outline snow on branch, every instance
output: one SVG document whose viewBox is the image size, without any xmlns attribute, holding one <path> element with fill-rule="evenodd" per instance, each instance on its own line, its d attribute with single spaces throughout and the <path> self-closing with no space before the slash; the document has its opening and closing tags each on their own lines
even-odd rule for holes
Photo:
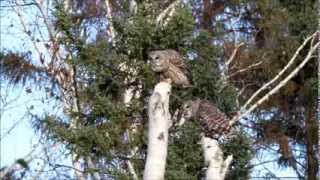
<svg viewBox="0 0 320 180">
<path fill-rule="evenodd" d="M 171 91 L 171 82 L 169 78 L 167 81 L 161 82 L 156 85 L 153 93 L 149 101 L 148 110 L 149 122 L 148 137 L 148 141 L 147 158 L 143 178 L 145 180 L 163 180 L 164 178 L 166 162 L 167 155 L 168 139 L 168 133 L 170 117 L 169 108 L 169 99 Z"/>
</svg>

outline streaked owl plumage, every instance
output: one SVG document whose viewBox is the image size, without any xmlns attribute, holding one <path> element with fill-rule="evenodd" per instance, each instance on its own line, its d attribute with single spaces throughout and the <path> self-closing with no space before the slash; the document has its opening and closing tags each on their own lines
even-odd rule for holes
<svg viewBox="0 0 320 180">
<path fill-rule="evenodd" d="M 184 61 L 182 56 L 176 51 L 171 49 L 166 49 L 168 50 L 157 50 L 149 52 L 149 58 L 151 61 L 151 68 L 152 70 L 160 75 L 160 81 L 162 81 L 165 79 L 170 78 L 175 85 L 186 87 L 190 86 L 190 83 L 186 75 L 187 73 L 187 68 Z"/>
<path fill-rule="evenodd" d="M 200 121 L 200 124 L 206 136 L 209 137 L 216 139 L 220 138 L 220 137 L 229 133 L 231 129 L 230 120 L 227 116 L 223 113 L 212 103 L 208 101 L 202 100 L 196 100 L 192 101 L 188 101 L 183 105 L 182 110 L 182 117 L 186 120 L 193 118 Z"/>
</svg>

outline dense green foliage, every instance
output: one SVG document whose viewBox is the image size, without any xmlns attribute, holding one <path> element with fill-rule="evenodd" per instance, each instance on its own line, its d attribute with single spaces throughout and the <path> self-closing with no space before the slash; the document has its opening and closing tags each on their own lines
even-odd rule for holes
<svg viewBox="0 0 320 180">
<path fill-rule="evenodd" d="M 82 109 L 80 113 L 72 113 L 70 118 L 78 118 L 78 127 L 71 131 L 53 126 L 52 121 L 45 121 L 51 133 L 55 134 L 52 138 L 57 138 L 67 143 L 78 154 L 82 156 L 90 156 L 97 160 L 105 159 L 108 165 L 118 160 L 120 164 L 125 160 L 120 157 L 129 154 L 131 148 L 138 147 L 139 151 L 133 158 L 134 165 L 140 177 L 143 173 L 145 152 L 147 142 L 146 135 L 148 118 L 146 112 L 147 100 L 156 82 L 147 62 L 147 52 L 153 49 L 175 49 L 181 52 L 185 58 L 190 71 L 188 75 L 192 80 L 193 87 L 185 89 L 174 87 L 171 102 L 171 112 L 173 113 L 185 100 L 198 98 L 210 100 L 218 105 L 222 111 L 228 114 L 235 111 L 235 89 L 230 85 L 222 86 L 218 60 L 222 53 L 221 47 L 208 44 L 211 34 L 203 30 L 195 34 L 194 19 L 191 15 L 191 9 L 187 8 L 178 9 L 175 15 L 165 28 L 159 28 L 155 23 L 154 14 L 146 9 L 141 5 L 138 12 L 127 21 L 115 19 L 114 25 L 116 32 L 116 36 L 114 46 L 103 39 L 98 39 L 87 44 L 81 44 L 82 40 L 76 36 L 79 27 L 69 22 L 67 14 L 62 15 L 58 6 L 57 20 L 59 29 L 65 36 L 59 40 L 72 50 L 75 55 L 70 63 L 74 63 L 77 69 L 77 76 L 79 84 L 84 84 L 79 97 Z M 188 179 L 196 179 L 203 176 L 203 160 L 201 148 L 199 144 L 200 132 L 198 123 L 188 122 L 185 126 L 177 128 L 170 138 L 168 161 L 166 176 L 169 179 L 183 178 Z M 232 172 L 237 176 L 247 177 L 249 169 L 241 169 L 253 157 L 249 154 L 245 156 L 241 153 L 235 153 L 238 149 L 230 148 L 227 153 L 234 153 L 237 160 Z M 133 88 L 137 91 L 141 91 L 141 96 L 133 99 L 130 106 L 126 106 L 122 101 L 124 90 L 128 88 Z M 131 128 L 132 123 L 136 123 L 137 131 L 128 138 L 127 130 Z M 233 141 L 248 147 L 241 150 L 249 149 L 249 144 L 244 144 L 240 141 Z M 120 171 L 116 168 L 110 168 L 115 173 Z M 127 66 L 131 68 L 124 70 Z"/>
</svg>

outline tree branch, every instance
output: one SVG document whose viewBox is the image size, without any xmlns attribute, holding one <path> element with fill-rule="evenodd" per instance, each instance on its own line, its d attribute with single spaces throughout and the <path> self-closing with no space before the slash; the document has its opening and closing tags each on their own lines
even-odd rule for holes
<svg viewBox="0 0 320 180">
<path fill-rule="evenodd" d="M 247 67 L 239 70 L 227 76 L 228 79 L 240 73 L 242 73 L 246 71 L 250 70 L 262 64 L 263 61 L 260 61 L 260 62 L 250 65 Z"/>
<path fill-rule="evenodd" d="M 233 50 L 232 54 L 228 60 L 227 59 L 226 65 L 229 66 L 233 61 L 240 47 L 244 45 L 244 43 L 239 43 L 241 44 L 236 45 L 235 49 Z"/>
<path fill-rule="evenodd" d="M 28 30 L 24 19 L 23 19 L 21 11 L 21 7 L 17 4 L 16 3 L 16 7 L 13 8 L 16 13 L 18 16 L 18 17 L 23 29 L 23 31 L 30 39 L 35 49 L 39 56 L 41 55 L 41 52 L 38 46 L 34 40 L 34 38 L 31 34 L 31 31 Z"/>
<path fill-rule="evenodd" d="M 266 89 L 267 87 L 271 85 L 279 79 L 289 68 L 295 61 L 300 52 L 305 46 L 312 38 L 315 38 L 316 33 L 314 33 L 314 34 L 306 39 L 303 43 L 297 50 L 293 56 L 287 64 L 274 78 L 264 85 L 251 96 L 242 107 L 242 109 L 246 109 L 248 106 L 253 100 L 253 99 L 257 97 L 259 93 Z"/>
<path fill-rule="evenodd" d="M 312 57 L 312 55 L 317 49 L 320 43 L 320 42 L 317 42 L 313 47 L 311 43 L 311 47 L 307 55 L 303 61 L 283 80 L 275 87 L 260 99 L 247 110 L 239 115 L 240 116 L 235 116 L 230 122 L 230 123 L 232 126 L 235 122 L 243 117 L 244 117 L 254 110 L 260 105 L 267 100 L 274 94 L 279 91 L 279 89 L 286 85 L 288 81 L 294 77 L 304 66 Z M 302 46 L 300 46 L 295 55 L 300 51 Z M 315 38 L 315 34 L 311 36 L 311 37 Z M 308 39 L 310 40 L 309 37 Z"/>
<path fill-rule="evenodd" d="M 109 33 L 108 31 L 110 37 L 110 41 L 111 41 L 113 46 L 115 46 L 115 33 L 113 25 L 112 11 L 111 4 L 109 0 L 105 0 L 105 4 L 107 9 L 107 13 L 108 25 L 109 28 L 108 29 Z"/>
<path fill-rule="evenodd" d="M 156 25 L 160 27 L 161 25 L 166 26 L 171 19 L 171 18 L 173 15 L 176 9 L 176 7 L 180 2 L 182 0 L 176 0 L 174 1 L 164 10 L 160 13 L 156 19 Z"/>
</svg>

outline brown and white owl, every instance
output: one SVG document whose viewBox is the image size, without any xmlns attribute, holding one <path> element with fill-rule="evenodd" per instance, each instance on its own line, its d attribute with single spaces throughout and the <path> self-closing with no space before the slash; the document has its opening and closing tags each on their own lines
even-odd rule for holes
<svg viewBox="0 0 320 180">
<path fill-rule="evenodd" d="M 220 138 L 220 137 L 229 133 L 231 129 L 230 119 L 223 113 L 212 103 L 208 101 L 197 99 L 199 100 L 189 101 L 188 101 L 182 105 L 181 118 L 183 121 L 188 120 L 192 118 L 200 121 L 200 124 L 204 132 L 205 136 L 210 137 L 216 139 Z"/>
<path fill-rule="evenodd" d="M 190 83 L 186 75 L 187 73 L 187 69 L 183 59 L 181 55 L 176 51 L 171 49 L 166 49 L 168 50 L 157 50 L 149 52 L 149 56 L 151 68 L 153 71 L 159 75 L 159 80 L 162 81 L 166 79 L 171 79 L 173 84 L 179 86 L 185 87 L 189 87 Z"/>
</svg>

